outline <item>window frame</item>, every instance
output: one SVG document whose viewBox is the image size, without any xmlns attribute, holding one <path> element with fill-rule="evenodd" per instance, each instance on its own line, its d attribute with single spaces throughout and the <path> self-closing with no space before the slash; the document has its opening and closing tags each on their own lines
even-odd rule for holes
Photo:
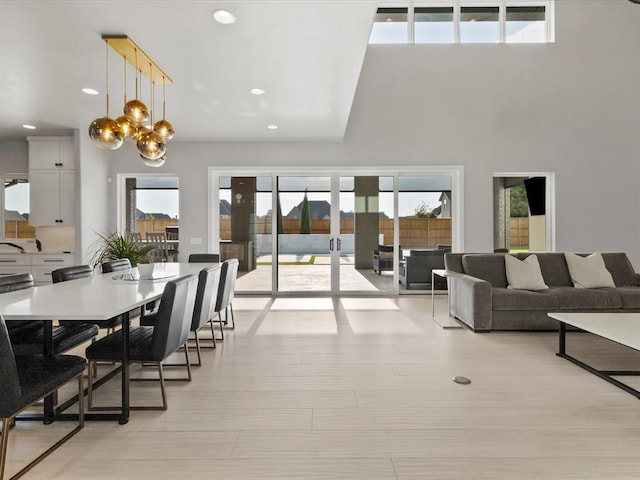
<svg viewBox="0 0 640 480">
<path fill-rule="evenodd" d="M 462 42 L 460 33 L 461 19 L 461 9 L 465 7 L 498 7 L 499 39 L 498 43 L 503 44 L 507 43 L 516 45 L 521 44 L 538 44 L 555 43 L 555 0 L 451 0 L 447 1 L 439 0 L 430 1 L 426 0 L 413 2 L 401 1 L 396 2 L 390 1 L 379 3 L 376 10 L 384 8 L 407 8 L 407 43 L 391 43 L 387 44 L 378 42 L 368 44 L 375 45 L 404 45 L 408 44 L 425 45 L 440 45 L 463 44 L 467 45 L 473 43 Z M 541 42 L 507 42 L 506 35 L 506 13 L 507 7 L 533 7 L 540 6 L 545 8 L 545 40 Z M 453 7 L 453 17 L 454 37 L 452 43 L 439 43 L 415 42 L 415 8 Z M 488 42 L 487 44 L 493 44 L 493 42 Z M 474 43 L 478 45 L 484 43 Z"/>
</svg>

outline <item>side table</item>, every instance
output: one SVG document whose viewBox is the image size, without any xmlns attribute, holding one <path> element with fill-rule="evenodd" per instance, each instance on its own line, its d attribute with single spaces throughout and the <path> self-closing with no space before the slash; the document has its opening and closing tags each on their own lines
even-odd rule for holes
<svg viewBox="0 0 640 480">
<path fill-rule="evenodd" d="M 463 328 L 451 315 L 451 302 L 448 290 L 448 278 L 460 275 L 456 272 L 443 269 L 432 269 L 431 274 L 431 288 L 432 310 L 432 319 L 443 328 Z M 447 321 L 445 322 L 438 321 L 435 315 L 435 277 L 439 277 L 443 279 L 447 282 Z"/>
</svg>

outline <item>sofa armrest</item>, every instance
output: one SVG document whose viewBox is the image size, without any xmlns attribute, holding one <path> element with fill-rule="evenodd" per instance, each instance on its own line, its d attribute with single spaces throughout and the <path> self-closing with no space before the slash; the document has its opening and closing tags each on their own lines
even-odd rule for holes
<svg viewBox="0 0 640 480">
<path fill-rule="evenodd" d="M 451 314 L 465 323 L 475 331 L 491 331 L 492 309 L 492 287 L 489 282 L 464 274 L 461 274 L 449 277 L 449 293 L 451 301 Z"/>
</svg>

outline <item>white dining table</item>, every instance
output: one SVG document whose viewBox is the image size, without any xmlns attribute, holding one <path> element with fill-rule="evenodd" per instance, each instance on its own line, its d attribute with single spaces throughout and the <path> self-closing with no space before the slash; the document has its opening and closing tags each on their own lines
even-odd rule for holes
<svg viewBox="0 0 640 480">
<path fill-rule="evenodd" d="M 123 320 L 122 376 L 122 411 L 117 415 L 101 414 L 103 419 L 117 418 L 120 424 L 128 423 L 129 416 L 129 383 L 128 350 L 130 320 L 129 315 L 130 311 L 159 299 L 162 295 L 165 284 L 169 281 L 187 275 L 196 274 L 208 264 L 196 263 L 157 263 L 154 270 L 155 279 L 137 279 L 137 269 L 106 273 L 59 283 L 43 285 L 0 295 L 0 312 L 5 320 L 50 320 L 45 323 L 50 344 L 44 348 L 45 353 L 52 351 L 51 341 L 52 321 L 60 319 L 87 322 L 94 320 L 106 320 L 121 315 Z M 52 416 L 52 401 L 46 409 L 45 416 Z M 123 275 L 128 275 L 130 279 L 123 279 Z M 94 415 L 90 415 L 86 418 L 91 419 Z"/>
</svg>

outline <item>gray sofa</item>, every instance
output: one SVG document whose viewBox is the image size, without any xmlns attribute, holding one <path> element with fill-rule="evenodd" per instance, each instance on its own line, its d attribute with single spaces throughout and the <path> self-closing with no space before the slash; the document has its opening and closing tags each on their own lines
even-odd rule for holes
<svg viewBox="0 0 640 480">
<path fill-rule="evenodd" d="M 472 254 L 448 253 L 444 256 L 446 269 L 460 274 L 449 278 L 449 289 L 451 313 L 475 331 L 510 330 L 558 330 L 558 322 L 548 317 L 546 313 L 556 311 L 595 312 L 640 312 L 640 275 L 635 273 L 633 267 L 625 253 L 602 253 L 606 268 L 613 277 L 616 288 L 574 288 L 565 259 L 564 253 L 536 253 L 544 280 L 549 289 L 536 291 L 508 289 L 503 253 Z M 531 253 L 517 253 L 515 258 L 525 259 Z"/>
</svg>

